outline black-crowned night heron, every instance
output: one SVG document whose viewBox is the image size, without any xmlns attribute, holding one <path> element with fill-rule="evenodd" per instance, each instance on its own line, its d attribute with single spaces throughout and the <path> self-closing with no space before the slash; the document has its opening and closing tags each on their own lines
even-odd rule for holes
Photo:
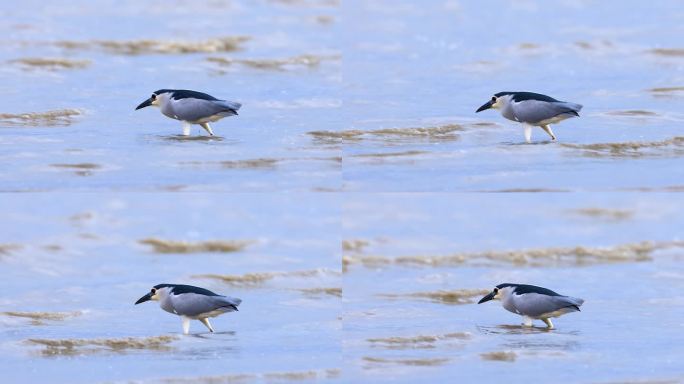
<svg viewBox="0 0 684 384">
<path fill-rule="evenodd" d="M 227 312 L 238 311 L 237 307 L 241 304 L 241 299 L 219 295 L 206 289 L 188 285 L 166 284 L 157 284 L 148 293 L 135 302 L 136 305 L 150 300 L 159 301 L 160 307 L 167 312 L 180 316 L 182 320 L 182 325 L 184 334 L 188 334 L 189 330 L 190 320 L 199 320 L 208 328 L 210 332 L 214 332 L 208 318 L 217 316 Z"/>
<path fill-rule="evenodd" d="M 513 121 L 523 123 L 526 142 L 530 143 L 532 126 L 539 126 L 550 135 L 552 141 L 557 139 L 550 127 L 550 125 L 572 117 L 579 117 L 578 112 L 582 109 L 582 105 L 568 102 L 560 101 L 548 96 L 541 94 L 529 92 L 499 92 L 492 97 L 489 101 L 477 109 L 476 113 L 490 108 L 499 109 L 503 117 Z"/>
<path fill-rule="evenodd" d="M 200 92 L 189 90 L 160 89 L 156 91 L 146 100 L 136 107 L 136 110 L 152 105 L 160 107 L 162 114 L 170 118 L 182 121 L 183 125 L 183 135 L 186 136 L 190 134 L 190 128 L 191 124 L 198 124 L 207 131 L 210 135 L 214 135 L 209 123 L 214 122 L 228 116 L 236 115 L 241 106 L 240 103 L 218 99 L 210 95 Z"/>
<path fill-rule="evenodd" d="M 566 296 L 561 295 L 548 289 L 532 285 L 504 283 L 496 286 L 492 291 L 481 299 L 478 303 L 479 304 L 495 299 L 501 300 L 503 307 L 509 311 L 523 316 L 523 325 L 528 326 L 532 326 L 532 319 L 538 319 L 544 321 L 550 330 L 554 326 L 549 318 L 558 317 L 567 313 L 580 311 L 580 307 L 584 301 L 583 299 Z"/>
</svg>

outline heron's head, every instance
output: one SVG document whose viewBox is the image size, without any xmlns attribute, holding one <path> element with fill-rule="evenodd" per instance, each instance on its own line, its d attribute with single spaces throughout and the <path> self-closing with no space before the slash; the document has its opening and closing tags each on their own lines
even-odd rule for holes
<svg viewBox="0 0 684 384">
<path fill-rule="evenodd" d="M 476 113 L 489 109 L 500 109 L 509 103 L 512 97 L 512 92 L 501 92 L 492 96 L 490 100 L 481 106 L 476 110 Z"/>
<path fill-rule="evenodd" d="M 492 291 L 481 299 L 478 303 L 479 304 L 492 300 L 500 300 L 504 299 L 514 292 L 515 286 L 511 284 L 501 284 L 495 287 L 494 287 Z"/>
<path fill-rule="evenodd" d="M 150 106 L 157 106 L 159 107 L 164 105 L 171 97 L 174 91 L 171 90 L 164 89 L 153 92 L 151 96 L 136 107 L 136 110 L 144 108 Z"/>
<path fill-rule="evenodd" d="M 143 296 L 135 302 L 136 305 L 150 300 L 154 301 L 158 301 L 162 299 L 167 296 L 168 296 L 169 292 L 172 288 L 164 284 L 160 284 L 153 287 L 151 289 L 147 294 Z"/>
</svg>

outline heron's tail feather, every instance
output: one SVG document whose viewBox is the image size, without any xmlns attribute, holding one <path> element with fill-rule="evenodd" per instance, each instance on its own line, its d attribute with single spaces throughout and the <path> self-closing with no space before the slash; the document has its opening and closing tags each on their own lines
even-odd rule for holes
<svg viewBox="0 0 684 384">
<path fill-rule="evenodd" d="M 222 301 L 225 303 L 225 307 L 231 308 L 233 310 L 238 311 L 237 307 L 241 304 L 242 300 L 238 298 L 229 297 L 225 296 L 227 297 L 222 297 Z"/>
<path fill-rule="evenodd" d="M 237 102 L 229 101 L 222 101 L 221 104 L 228 109 L 229 109 L 235 112 L 236 115 L 237 113 L 237 111 L 241 108 L 242 104 Z"/>
<path fill-rule="evenodd" d="M 583 107 L 583 105 L 569 102 L 564 102 L 564 106 L 573 111 L 576 113 L 580 112 Z"/>
<path fill-rule="evenodd" d="M 579 307 L 584 303 L 584 300 L 580 298 L 570 297 L 565 297 L 566 301 L 572 306 L 578 307 L 577 308 L 578 312 L 579 311 Z"/>
</svg>

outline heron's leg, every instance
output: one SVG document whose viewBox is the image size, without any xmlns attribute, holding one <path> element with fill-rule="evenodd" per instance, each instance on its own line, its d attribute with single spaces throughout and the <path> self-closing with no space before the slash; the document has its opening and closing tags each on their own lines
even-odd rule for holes
<svg viewBox="0 0 684 384">
<path fill-rule="evenodd" d="M 185 136 L 189 136 L 190 134 L 191 126 L 190 124 L 186 122 L 182 122 L 182 135 Z"/>
<path fill-rule="evenodd" d="M 542 319 L 546 324 L 548 328 L 548 329 L 552 329 L 554 328 L 553 324 L 549 318 L 545 318 L 543 319 Z"/>
<path fill-rule="evenodd" d="M 550 135 L 551 139 L 555 141 L 556 139 L 556 138 L 553 132 L 550 127 L 550 125 L 546 124 L 548 125 L 542 125 L 541 128 Z"/>
<path fill-rule="evenodd" d="M 526 142 L 529 143 L 531 142 L 532 126 L 528 125 L 529 124 L 524 124 L 524 134 Z"/>
<path fill-rule="evenodd" d="M 209 318 L 200 318 L 202 319 L 198 319 L 209 329 L 210 332 L 214 332 L 214 331 L 208 319 Z"/>
<path fill-rule="evenodd" d="M 523 317 L 523 321 L 522 325 L 529 327 L 532 327 L 532 319 L 530 317 L 524 316 Z"/>
<path fill-rule="evenodd" d="M 183 333 L 187 335 L 189 332 L 190 323 L 190 319 L 184 316 L 181 316 L 182 321 Z"/>
<path fill-rule="evenodd" d="M 206 130 L 209 134 L 210 136 L 214 136 L 214 134 L 209 124 L 210 123 L 200 123 L 200 126 Z"/>
</svg>

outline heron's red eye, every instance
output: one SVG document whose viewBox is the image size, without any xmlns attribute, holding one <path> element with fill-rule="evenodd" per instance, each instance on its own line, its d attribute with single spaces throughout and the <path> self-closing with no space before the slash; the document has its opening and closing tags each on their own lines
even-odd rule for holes
<svg viewBox="0 0 684 384">
<path fill-rule="evenodd" d="M 496 97 L 492 97 L 491 101 L 493 102 L 491 103 L 495 103 L 496 101 Z"/>
<path fill-rule="evenodd" d="M 155 294 L 156 293 L 156 289 L 152 288 L 151 290 L 151 294 Z"/>
<path fill-rule="evenodd" d="M 498 288 L 494 288 L 494 290 L 493 290 L 495 294 L 498 293 Z"/>
<path fill-rule="evenodd" d="M 152 100 L 154 101 L 156 99 L 156 95 L 154 94 L 152 94 L 151 99 Z"/>
</svg>

